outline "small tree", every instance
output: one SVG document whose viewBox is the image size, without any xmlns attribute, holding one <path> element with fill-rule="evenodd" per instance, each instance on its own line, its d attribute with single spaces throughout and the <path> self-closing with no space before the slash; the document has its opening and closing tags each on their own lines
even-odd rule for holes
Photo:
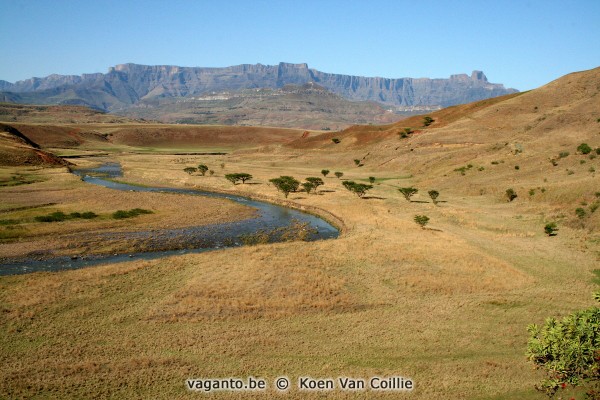
<svg viewBox="0 0 600 400">
<path fill-rule="evenodd" d="M 238 175 L 239 174 L 227 174 L 226 173 L 225 178 L 231 182 L 235 185 L 237 184 L 237 183 L 240 179 Z"/>
<path fill-rule="evenodd" d="M 294 178 L 290 176 L 281 176 L 278 178 L 274 178 L 269 181 L 275 186 L 277 190 L 283 193 L 285 198 L 287 198 L 290 192 L 298 191 L 297 190 L 300 184 L 300 182 Z"/>
<path fill-rule="evenodd" d="M 583 219 L 586 215 L 586 213 L 585 209 L 581 208 L 577 208 L 575 211 L 575 213 L 579 219 Z"/>
<path fill-rule="evenodd" d="M 372 176 L 371 176 L 368 178 L 370 183 L 373 184 L 375 182 L 376 178 Z"/>
<path fill-rule="evenodd" d="M 516 198 L 518 197 L 516 192 L 511 188 L 510 188 L 506 190 L 505 194 L 509 202 L 511 202 Z"/>
<path fill-rule="evenodd" d="M 439 196 L 439 192 L 435 190 L 429 190 L 428 193 L 434 204 L 437 204 L 437 199 Z"/>
<path fill-rule="evenodd" d="M 204 176 L 206 172 L 207 172 L 209 168 L 205 165 L 204 164 L 200 164 L 198 167 L 198 171 L 200 172 L 202 176 Z"/>
<path fill-rule="evenodd" d="M 322 179 L 318 177 L 309 177 L 305 180 L 310 183 L 311 183 L 316 192 L 319 186 L 324 185 L 324 183 Z"/>
<path fill-rule="evenodd" d="M 425 215 L 415 215 L 414 220 L 414 221 L 424 229 L 425 227 L 425 225 L 427 225 L 430 219 Z"/>
<path fill-rule="evenodd" d="M 211 169 L 211 170 L 208 171 L 210 176 L 213 176 L 215 172 L 215 171 Z"/>
<path fill-rule="evenodd" d="M 341 140 L 337 138 L 333 138 L 331 139 L 333 143 L 338 144 L 342 141 Z"/>
<path fill-rule="evenodd" d="M 405 188 L 399 188 L 398 190 L 403 194 L 407 201 L 410 201 L 410 198 L 419 191 L 418 190 L 418 189 L 411 187 L 407 187 Z"/>
<path fill-rule="evenodd" d="M 313 184 L 309 182 L 305 182 L 300 185 L 303 187 L 307 194 L 308 194 L 315 188 Z"/>
<path fill-rule="evenodd" d="M 224 169 L 225 167 L 225 163 L 221 163 L 220 166 L 221 169 Z"/>
<path fill-rule="evenodd" d="M 322 171 L 321 169 L 321 173 L 325 178 L 329 173 L 330 171 L 327 169 L 323 169 Z"/>
<path fill-rule="evenodd" d="M 550 397 L 554 396 L 558 391 L 566 389 L 570 386 L 574 387 L 581 386 L 587 389 L 587 399 L 600 399 L 600 308 L 592 307 L 569 315 L 560 320 L 549 317 L 541 328 L 534 324 L 528 325 L 527 330 L 530 336 L 528 341 L 526 354 L 529 360 L 539 368 L 543 368 L 546 373 L 546 377 L 536 389 L 545 393 Z M 596 292 L 594 296 L 596 300 L 600 300 L 600 293 Z"/>
<path fill-rule="evenodd" d="M 373 186 L 371 185 L 356 183 L 353 181 L 343 181 L 343 186 L 350 191 L 354 193 L 360 198 L 361 198 L 365 195 L 367 191 L 373 188 Z"/>
<path fill-rule="evenodd" d="M 225 178 L 230 181 L 235 185 L 238 181 L 242 181 L 242 183 L 244 183 L 248 180 L 250 180 L 254 177 L 250 174 L 246 173 L 234 173 L 232 174 L 227 174 L 226 173 Z"/>
<path fill-rule="evenodd" d="M 435 121 L 434 120 L 434 119 L 429 116 L 425 116 L 423 119 L 423 124 L 424 126 L 428 126 Z"/>
<path fill-rule="evenodd" d="M 343 172 L 335 172 L 334 175 L 339 179 L 344 175 Z"/>
<path fill-rule="evenodd" d="M 185 170 L 184 171 L 189 174 L 191 175 L 192 174 L 197 171 L 197 168 L 193 167 L 187 167 L 183 169 Z"/>
<path fill-rule="evenodd" d="M 360 164 L 360 160 L 358 159 L 354 159 L 354 162 L 356 166 L 359 166 Z"/>
</svg>

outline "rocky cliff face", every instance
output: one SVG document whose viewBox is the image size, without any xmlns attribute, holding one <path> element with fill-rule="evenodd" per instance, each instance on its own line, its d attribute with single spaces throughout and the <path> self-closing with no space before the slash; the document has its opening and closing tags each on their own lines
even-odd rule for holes
<svg viewBox="0 0 600 400">
<path fill-rule="evenodd" d="M 4 99 L 17 98 L 21 102 L 60 103 L 87 105 L 107 111 L 122 110 L 143 100 L 158 97 L 176 97 L 198 95 L 213 91 L 236 90 L 256 88 L 280 88 L 288 84 L 301 85 L 314 82 L 337 94 L 351 100 L 369 100 L 397 106 L 448 106 L 513 93 L 515 89 L 505 89 L 503 85 L 489 83 L 482 71 L 474 71 L 470 77 L 466 74 L 452 75 L 449 79 L 407 78 L 396 79 L 363 77 L 325 73 L 309 68 L 307 64 L 281 63 L 275 66 L 245 64 L 222 68 L 200 68 L 169 66 L 148 66 L 133 64 L 124 64 L 111 67 L 107 73 L 86 74 L 79 76 L 50 75 L 44 78 L 34 78 L 14 83 L 0 81 L 0 91 L 20 94 L 16 96 L 2 95 Z"/>
</svg>

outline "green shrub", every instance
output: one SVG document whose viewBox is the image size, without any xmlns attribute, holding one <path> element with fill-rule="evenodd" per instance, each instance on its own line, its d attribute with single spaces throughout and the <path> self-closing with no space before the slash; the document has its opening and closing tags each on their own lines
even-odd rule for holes
<svg viewBox="0 0 600 400">
<path fill-rule="evenodd" d="M 341 140 L 337 138 L 333 138 L 331 139 L 333 143 L 338 144 L 342 141 Z"/>
<path fill-rule="evenodd" d="M 556 235 L 556 231 L 558 231 L 557 225 L 555 222 L 551 222 L 551 223 L 546 224 L 544 228 L 544 232 L 549 236 L 554 236 Z"/>
<path fill-rule="evenodd" d="M 414 217 L 414 221 L 424 229 L 425 227 L 425 225 L 427 225 L 430 219 L 425 215 L 415 215 Z"/>
<path fill-rule="evenodd" d="M 506 190 L 505 194 L 509 202 L 511 202 L 516 198 L 518 197 L 516 192 L 511 188 L 510 188 Z"/>
<path fill-rule="evenodd" d="M 585 143 L 581 143 L 577 148 L 577 151 L 584 155 L 589 154 L 592 150 L 592 149 L 589 145 Z"/>
<path fill-rule="evenodd" d="M 535 388 L 552 398 L 560 390 L 579 386 L 585 388 L 588 399 L 598 399 L 600 394 L 600 360 L 598 356 L 600 352 L 600 308 L 593 307 L 588 309 L 573 313 L 560 320 L 553 318 L 547 318 L 543 328 L 531 323 L 527 328 L 529 335 L 526 354 L 527 358 L 534 364 L 545 371 L 547 377 Z M 600 299 L 600 293 L 595 293 L 596 300 Z"/>
<path fill-rule="evenodd" d="M 368 178 L 370 183 L 373 184 L 375 182 L 376 178 L 372 176 L 371 176 Z"/>
<path fill-rule="evenodd" d="M 562 152 L 559 153 L 559 158 L 567 158 L 565 157 L 569 156 L 570 153 L 566 151 Z"/>
<path fill-rule="evenodd" d="M 334 175 L 339 179 L 345 174 L 342 172 L 338 172 L 340 171 L 334 173 Z"/>
<path fill-rule="evenodd" d="M 65 213 L 58 211 L 47 215 L 41 216 L 36 216 L 34 219 L 39 222 L 60 222 L 65 220 L 69 218 L 68 217 Z"/>
<path fill-rule="evenodd" d="M 425 116 L 424 118 L 423 116 L 423 124 L 424 126 L 428 126 L 435 121 L 434 119 L 429 116 Z"/>
<path fill-rule="evenodd" d="M 323 169 L 322 171 L 321 169 L 321 173 L 325 178 L 329 173 L 330 171 L 327 169 Z"/>
<path fill-rule="evenodd" d="M 138 208 L 137 208 L 127 211 L 123 210 L 119 210 L 113 213 L 112 216 L 115 219 L 123 219 L 135 217 L 139 215 L 146 214 L 150 214 L 154 213 L 152 211 Z"/>
<path fill-rule="evenodd" d="M 81 214 L 80 218 L 85 219 L 92 219 L 98 217 L 98 216 L 96 213 L 88 211 L 89 212 L 85 212 L 81 213 Z"/>
<path fill-rule="evenodd" d="M 205 176 L 205 174 L 209 169 L 206 165 L 202 164 L 201 163 L 198 167 L 198 171 L 200 172 L 202 176 Z"/>
<path fill-rule="evenodd" d="M 577 208 L 575 211 L 576 216 L 580 219 L 583 219 L 586 215 L 586 213 L 584 209 L 582 208 Z"/>
</svg>

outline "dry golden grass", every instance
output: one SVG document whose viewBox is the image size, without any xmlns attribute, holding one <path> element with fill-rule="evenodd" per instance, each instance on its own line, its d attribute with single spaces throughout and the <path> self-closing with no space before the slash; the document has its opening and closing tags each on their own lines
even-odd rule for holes
<svg viewBox="0 0 600 400">
<path fill-rule="evenodd" d="M 242 151 L 223 156 L 120 155 L 126 180 L 141 183 L 203 188 L 282 200 L 268 179 L 287 174 L 300 179 L 319 175 L 322 168 L 344 172 L 344 178 L 365 183 L 370 175 L 379 178 L 364 200 L 347 191 L 336 177 L 327 177 L 318 194 L 292 193 L 288 199 L 299 206 L 323 209 L 342 219 L 346 229 L 338 240 L 271 244 L 55 273 L 0 277 L 0 393 L 6 397 L 87 398 L 189 398 L 184 379 L 196 377 L 260 376 L 271 379 L 281 375 L 317 377 L 399 375 L 414 378 L 417 390 L 405 397 L 417 399 L 543 399 L 532 387 L 541 377 L 525 360 L 526 325 L 592 305 L 593 273 L 599 263 L 598 211 L 579 221 L 571 212 L 584 201 L 590 206 L 599 190 L 597 176 L 585 171 L 600 160 L 574 154 L 576 146 L 583 140 L 597 148 L 600 126 L 593 117 L 598 98 L 574 86 L 564 93 L 574 96 L 571 106 L 551 84 L 537 99 L 532 91 L 462 116 L 454 115 L 445 127 L 433 127 L 405 142 L 385 134 L 361 148 L 316 145 L 310 150 L 281 146 Z M 292 389 L 285 398 L 355 398 L 362 396 L 338 391 L 308 395 Z M 223 178 L 224 173 L 251 172 L 255 184 L 233 185 Z M 187 175 L 182 168 L 206 163 L 216 174 L 204 177 Z M 276 394 L 271 390 L 266 394 L 214 394 L 215 398 L 266 398 Z M 408 203 L 396 189 L 416 185 L 420 192 Z M 559 236 L 549 237 L 542 232 L 545 222 L 559 221 Z M 547 158 L 565 149 L 572 153 L 553 168 Z M 425 230 L 412 221 L 415 214 L 427 214 L 432 220 Z M 430 189 L 440 190 L 439 205 L 433 205 L 425 192 Z M 509 204 L 503 194 L 511 186 L 520 196 Z M 537 112 L 549 115 L 526 131 Z M 398 394 L 366 394 L 370 398 L 398 398 Z M 464 176 L 453 169 L 473 163 Z M 353 159 L 363 159 L 364 167 L 355 167 Z"/>
<path fill-rule="evenodd" d="M 44 169 L 19 167 L 1 169 L 8 175 L 17 173 L 39 182 L 0 188 L 0 220 L 19 221 L 15 226 L 0 226 L 0 232 L 11 232 L 18 228 L 18 240 L 8 240 L 0 243 L 0 257 L 16 257 L 32 253 L 53 255 L 82 255 L 118 252 L 127 252 L 144 244 L 130 238 L 125 233 L 139 231 L 157 231 L 192 226 L 198 226 L 249 218 L 255 215 L 255 210 L 236 203 L 208 198 L 201 198 L 177 194 L 122 192 L 108 189 L 82 182 L 65 168 Z M 77 219 L 48 223 L 35 221 L 34 217 L 49 214 L 56 211 L 67 213 L 91 211 L 98 214 L 98 218 L 88 220 Z M 118 210 L 128 210 L 141 207 L 154 213 L 130 219 L 114 220 L 111 215 Z M 110 232 L 113 236 L 106 236 Z"/>
</svg>

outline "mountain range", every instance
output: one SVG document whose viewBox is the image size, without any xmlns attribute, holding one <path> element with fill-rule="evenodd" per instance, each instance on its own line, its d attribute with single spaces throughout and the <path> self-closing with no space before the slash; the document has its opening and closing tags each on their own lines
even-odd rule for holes
<svg viewBox="0 0 600 400">
<path fill-rule="evenodd" d="M 390 107 L 446 107 L 516 92 L 516 89 L 507 89 L 501 84 L 490 83 L 482 71 L 473 71 L 472 75 L 462 74 L 452 75 L 449 79 L 411 78 L 394 79 L 375 77 L 364 77 L 326 73 L 310 68 L 304 63 L 299 64 L 283 63 L 273 66 L 258 64 L 246 64 L 221 68 L 165 66 L 149 66 L 128 63 L 111 67 L 106 74 L 100 73 L 77 75 L 51 75 L 44 78 L 33 78 L 13 83 L 0 80 L 0 101 L 20 103 L 85 105 L 108 112 L 123 112 L 145 100 L 165 98 L 178 98 L 202 95 L 224 91 L 238 91 L 246 89 L 280 89 L 287 85 L 302 85 L 314 83 L 348 100 L 378 102 Z"/>
</svg>

